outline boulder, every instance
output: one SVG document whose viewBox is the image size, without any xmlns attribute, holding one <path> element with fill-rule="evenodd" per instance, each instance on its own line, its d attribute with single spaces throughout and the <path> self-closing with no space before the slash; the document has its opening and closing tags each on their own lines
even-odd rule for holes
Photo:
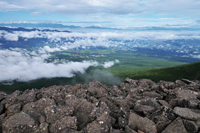
<svg viewBox="0 0 200 133">
<path fill-rule="evenodd" d="M 187 131 L 191 133 L 195 133 L 198 132 L 199 127 L 198 126 L 196 122 L 188 120 L 183 120 L 183 123 Z"/>
<path fill-rule="evenodd" d="M 17 103 L 17 104 L 12 105 L 7 108 L 7 115 L 10 116 L 16 114 L 14 113 L 19 113 L 20 112 L 22 108 L 22 104 L 21 103 Z"/>
<path fill-rule="evenodd" d="M 149 119 L 145 117 L 141 117 L 138 115 L 134 113 L 130 112 L 128 123 L 128 125 L 131 129 L 136 130 L 140 129 L 139 130 L 149 133 L 147 132 L 153 132 L 157 133 L 156 124 L 152 121 Z"/>
<path fill-rule="evenodd" d="M 155 111 L 156 109 L 155 108 L 151 106 L 145 105 L 136 104 L 134 107 L 134 111 L 140 113 L 146 114 L 147 113 L 151 113 Z"/>
<path fill-rule="evenodd" d="M 180 117 L 177 118 L 169 125 L 161 132 L 163 133 L 187 133 L 187 130 L 186 130 Z"/>
<path fill-rule="evenodd" d="M 34 131 L 36 127 L 36 123 L 35 123 L 34 119 L 33 119 L 27 114 L 23 112 L 19 112 L 21 113 L 16 113 L 16 114 L 12 116 L 3 123 L 2 128 L 3 132 L 6 133 L 14 133 L 18 132 L 23 133 L 21 132 L 25 133 L 32 132 Z"/>
<path fill-rule="evenodd" d="M 176 118 L 175 114 L 174 114 L 172 109 L 165 106 L 162 106 L 162 107 L 154 112 L 148 116 L 148 118 L 155 122 L 156 126 L 158 132 L 160 132 L 165 129 L 167 125 L 168 125 Z"/>
<path fill-rule="evenodd" d="M 74 95 L 72 94 L 66 94 L 65 98 L 66 102 L 66 106 L 68 106 L 76 108 L 76 106 L 82 101 Z"/>
<path fill-rule="evenodd" d="M 57 106 L 53 105 L 55 106 L 49 106 L 44 109 L 45 117 L 46 115 L 46 122 L 50 123 L 54 123 L 55 121 L 64 117 L 65 116 L 72 115 L 74 112 L 74 108 L 69 106 Z"/>
<path fill-rule="evenodd" d="M 126 126 L 125 129 L 125 133 L 138 133 L 130 128 L 128 127 L 130 126 Z"/>
<path fill-rule="evenodd" d="M 69 116 L 67 116 L 63 117 L 64 118 L 58 120 L 53 124 L 50 125 L 50 130 L 49 128 L 50 132 L 51 133 L 59 133 L 67 129 L 75 129 L 76 131 L 77 127 L 76 124 L 77 126 L 77 119 L 74 115 L 73 117 Z"/>
<path fill-rule="evenodd" d="M 200 113 L 198 113 L 194 110 L 186 108 L 176 107 L 174 109 L 174 113 L 179 116 L 186 119 L 191 120 L 199 120 L 200 118 Z"/>
<path fill-rule="evenodd" d="M 148 98 L 159 99 L 163 99 L 163 96 L 159 94 L 154 91 L 148 92 L 147 91 L 143 93 L 143 97 Z"/>
<path fill-rule="evenodd" d="M 2 92 L 0 92 L 0 102 L 1 100 L 2 102 L 3 98 L 4 100 L 7 95 L 6 93 Z"/>
<path fill-rule="evenodd" d="M 39 127 L 36 128 L 34 132 L 35 133 L 49 133 L 49 129 L 47 128 L 49 128 L 49 124 L 44 122 L 40 124 Z"/>
<path fill-rule="evenodd" d="M 56 105 L 55 101 L 52 99 L 46 98 L 42 98 L 38 100 L 39 101 L 29 103 L 24 106 L 23 109 L 24 112 L 31 111 L 35 111 L 43 115 L 45 115 L 44 110 L 45 108 L 52 105 Z"/>
<path fill-rule="evenodd" d="M 111 116 L 106 112 L 104 113 L 94 121 L 92 123 L 88 124 L 85 130 L 87 131 L 85 132 L 92 133 L 109 133 L 109 131 L 111 127 Z"/>
</svg>

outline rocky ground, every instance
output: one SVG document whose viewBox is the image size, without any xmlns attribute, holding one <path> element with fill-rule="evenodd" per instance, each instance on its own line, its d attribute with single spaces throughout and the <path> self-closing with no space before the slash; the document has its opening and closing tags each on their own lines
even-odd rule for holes
<svg viewBox="0 0 200 133">
<path fill-rule="evenodd" d="M 87 85 L 78 84 L 74 86 L 53 86 L 46 88 L 27 90 L 23 92 L 19 91 L 16 91 L 9 95 L 8 95 L 0 91 L 0 132 L 7 133 L 86 133 L 200 133 L 200 81 L 191 81 L 184 79 L 173 82 L 160 81 L 159 83 L 155 83 L 148 79 L 134 80 L 128 78 L 118 86 L 107 86 L 96 81 L 92 81 Z"/>
</svg>

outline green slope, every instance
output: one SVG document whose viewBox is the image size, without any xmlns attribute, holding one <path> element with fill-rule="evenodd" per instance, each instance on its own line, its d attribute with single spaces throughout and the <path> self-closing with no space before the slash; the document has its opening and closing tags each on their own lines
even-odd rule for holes
<svg viewBox="0 0 200 133">
<path fill-rule="evenodd" d="M 131 72 L 124 74 L 120 74 L 119 76 L 124 78 L 127 77 L 134 79 L 145 79 L 143 78 L 154 80 L 152 81 L 159 82 L 160 80 L 173 81 L 174 81 L 178 79 L 184 78 L 192 80 L 200 80 L 200 76 L 198 76 L 198 74 L 200 75 L 200 62 L 196 62 L 198 63 L 194 63 L 182 65 L 173 67 L 164 68 L 150 69 L 152 70 L 142 71 L 137 73 L 133 72 Z"/>
</svg>

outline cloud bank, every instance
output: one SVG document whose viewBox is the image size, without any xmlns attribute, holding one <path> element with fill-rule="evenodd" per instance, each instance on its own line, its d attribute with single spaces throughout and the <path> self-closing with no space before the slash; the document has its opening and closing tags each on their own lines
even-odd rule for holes
<svg viewBox="0 0 200 133">
<path fill-rule="evenodd" d="M 100 47 L 117 47 L 124 46 L 144 48 L 150 48 L 174 50 L 187 50 L 192 51 L 195 49 L 200 51 L 200 46 L 193 43 L 187 44 L 186 41 L 180 43 L 180 45 L 173 45 L 173 41 L 170 44 L 163 41 L 169 40 L 178 40 L 182 39 L 187 40 L 200 39 L 199 31 L 187 31 L 187 30 L 183 32 L 182 30 L 178 31 L 163 30 L 155 31 L 157 30 L 147 31 L 121 30 L 103 31 L 105 30 L 99 31 L 95 31 L 77 32 L 73 32 L 69 33 L 65 32 L 38 31 L 33 31 L 29 32 L 25 31 L 17 31 L 9 32 L 0 30 L 0 38 L 3 38 L 8 41 L 15 41 L 17 46 L 21 47 L 21 42 L 22 40 L 25 46 L 33 43 L 28 41 L 31 39 L 45 39 L 45 42 L 41 42 L 44 40 L 40 40 L 41 45 L 37 46 L 40 53 L 48 53 L 67 50 L 75 48 L 81 48 Z M 2 47 L 8 43 L 2 43 Z"/>
<path fill-rule="evenodd" d="M 6 49 L 8 50 L 0 50 L 0 74 L 1 72 L 0 78 L 0 82 L 3 81 L 11 81 L 15 80 L 20 81 L 27 81 L 42 78 L 64 77 L 65 77 L 69 78 L 74 76 L 74 73 L 85 73 L 85 70 L 91 66 L 92 66 L 103 65 L 95 61 L 72 62 L 71 61 L 67 62 L 65 61 L 64 60 L 62 64 L 53 63 L 49 63 L 45 62 L 45 58 L 46 59 L 51 55 L 47 54 L 36 54 L 36 52 L 29 52 L 25 50 L 19 49 L 14 49 L 10 50 Z M 106 65 L 105 68 L 111 67 L 115 64 L 113 63 L 109 65 L 110 66 Z M 106 61 L 104 64 L 109 64 L 110 62 L 106 63 Z"/>
</svg>

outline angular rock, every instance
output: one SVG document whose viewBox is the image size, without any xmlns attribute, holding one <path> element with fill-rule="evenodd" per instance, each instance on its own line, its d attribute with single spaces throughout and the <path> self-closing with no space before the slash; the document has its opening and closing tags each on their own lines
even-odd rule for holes
<svg viewBox="0 0 200 133">
<path fill-rule="evenodd" d="M 138 80 L 134 80 L 129 78 L 127 78 L 123 81 L 126 83 L 132 84 L 136 86 L 138 86 L 137 83 L 138 85 Z"/>
<path fill-rule="evenodd" d="M 180 117 L 177 118 L 169 125 L 165 128 L 166 129 L 161 132 L 163 133 L 187 133 L 187 130 L 186 130 Z"/>
<path fill-rule="evenodd" d="M 36 128 L 34 133 L 49 133 L 49 128 L 48 130 L 49 124 L 44 122 L 45 123 L 41 123 L 39 126 L 39 127 Z"/>
<path fill-rule="evenodd" d="M 49 106 L 54 105 L 56 105 L 55 101 L 53 99 L 45 98 L 41 98 L 41 99 L 35 102 L 32 102 L 27 104 L 23 107 L 23 111 L 25 112 L 30 111 L 35 111 L 43 115 L 46 115 L 44 113 L 44 109 Z"/>
<path fill-rule="evenodd" d="M 180 88 L 176 88 L 175 91 L 177 95 L 177 98 L 188 100 L 191 99 L 196 99 L 198 95 L 198 92 L 190 90 Z"/>
<path fill-rule="evenodd" d="M 1 101 L 8 95 L 6 93 L 2 92 L 0 92 L 0 101 Z"/>
<path fill-rule="evenodd" d="M 158 100 L 158 102 L 163 106 L 167 106 L 165 107 L 171 108 L 171 106 L 164 100 Z"/>
<path fill-rule="evenodd" d="M 184 124 L 187 131 L 191 133 L 195 133 L 198 132 L 199 127 L 198 126 L 194 121 L 184 120 L 183 119 L 183 124 Z"/>
<path fill-rule="evenodd" d="M 200 118 L 200 113 L 197 113 L 193 110 L 187 108 L 175 107 L 174 109 L 174 113 L 179 116 L 186 119 L 191 120 L 199 120 Z"/>
<path fill-rule="evenodd" d="M 109 114 L 111 112 L 106 103 L 105 102 L 101 102 L 97 104 L 98 106 L 93 109 L 90 115 L 91 118 L 92 116 L 95 120 L 96 117 L 100 117 L 104 112 L 107 112 Z"/>
<path fill-rule="evenodd" d="M 175 83 L 177 88 L 178 87 L 183 86 L 184 88 L 187 84 L 186 83 L 180 80 L 176 80 Z"/>
<path fill-rule="evenodd" d="M 82 100 L 77 106 L 75 109 L 75 116 L 77 117 L 78 123 L 83 124 L 90 122 L 91 122 L 91 120 L 90 115 L 95 106 L 93 106 L 95 105 L 91 103 L 86 101 L 87 100 Z"/>
<path fill-rule="evenodd" d="M 125 133 L 138 133 L 127 126 L 125 128 Z"/>
<path fill-rule="evenodd" d="M 186 107 L 193 109 L 197 109 L 199 104 L 200 104 L 200 100 L 196 99 L 190 99 L 188 102 L 188 106 Z"/>
<path fill-rule="evenodd" d="M 108 90 L 109 95 L 118 97 L 122 97 L 123 96 L 123 92 L 115 85 L 113 85 L 113 86 L 108 88 L 107 90 Z"/>
<path fill-rule="evenodd" d="M 130 112 L 128 123 L 128 125 L 131 129 L 135 130 L 139 130 L 138 129 L 145 132 L 153 132 L 157 133 L 157 131 L 156 126 L 154 122 L 145 117 L 144 118 L 139 116 L 140 115 L 138 115 L 134 113 Z"/>
<path fill-rule="evenodd" d="M 65 116 L 65 117 L 61 119 L 56 121 L 55 123 L 51 125 L 49 131 L 50 129 L 50 133 L 59 133 L 63 131 L 63 130 L 70 129 L 75 129 L 76 131 L 77 127 L 76 124 L 77 126 L 77 119 L 74 115 L 73 117 L 69 116 Z"/>
<path fill-rule="evenodd" d="M 65 116 L 72 115 L 74 111 L 74 108 L 73 107 L 65 106 L 49 106 L 45 108 L 44 111 L 44 112 L 46 116 L 46 122 L 50 123 L 54 123 L 55 121 L 64 117 Z"/>
<path fill-rule="evenodd" d="M 162 107 L 154 112 L 148 116 L 148 118 L 155 122 L 157 129 L 158 132 L 160 132 L 165 129 L 167 125 L 171 123 L 176 117 L 175 114 L 174 114 L 172 109 L 165 106 L 162 106 Z"/>
<path fill-rule="evenodd" d="M 106 113 L 104 113 L 94 121 L 92 123 L 88 124 L 86 128 L 86 132 L 91 133 L 109 133 L 109 131 L 111 127 L 111 118 L 109 114 L 105 112 Z"/>
<path fill-rule="evenodd" d="M 145 92 L 143 93 L 143 97 L 148 98 L 160 99 L 164 99 L 162 98 L 164 97 L 159 94 L 153 91 L 149 92 Z"/>
<path fill-rule="evenodd" d="M 149 87 L 154 85 L 156 83 L 149 79 L 141 79 L 138 81 L 138 85 L 142 87 Z"/>
<path fill-rule="evenodd" d="M 75 96 L 76 95 L 71 94 L 67 94 L 65 98 L 66 100 L 66 106 L 68 106 L 76 108 L 76 106 L 82 101 Z"/>
<path fill-rule="evenodd" d="M 90 87 L 92 88 L 88 88 L 88 92 L 89 92 L 91 96 L 93 96 L 98 99 L 98 98 L 105 97 L 109 94 L 108 93 L 106 89 L 102 87 L 99 88 L 95 87 Z"/>
<path fill-rule="evenodd" d="M 23 112 L 19 113 L 16 113 L 16 114 L 12 116 L 3 123 L 2 128 L 3 132 L 6 133 L 14 133 L 18 132 L 22 133 L 22 132 L 24 133 L 33 132 L 36 126 L 35 124 L 36 124 L 34 120 L 27 114 Z"/>
<path fill-rule="evenodd" d="M 138 129 L 138 133 L 145 133 L 143 131 L 139 130 Z"/>
<path fill-rule="evenodd" d="M 77 90 L 75 95 L 79 98 L 85 99 L 87 96 L 87 90 L 85 89 L 79 89 Z"/>
<path fill-rule="evenodd" d="M 137 105 L 134 106 L 134 111 L 141 113 L 141 112 L 145 114 L 146 113 L 151 113 L 155 111 L 156 109 L 154 107 L 150 106 L 137 104 Z"/>
<path fill-rule="evenodd" d="M 139 105 L 145 105 L 154 107 L 155 109 L 159 109 L 161 106 L 160 105 L 156 100 L 152 99 L 144 99 L 146 98 L 139 100 L 134 104 Z"/>
<path fill-rule="evenodd" d="M 54 99 L 57 105 L 59 105 L 64 106 L 65 104 L 65 92 L 64 90 L 65 88 L 61 86 L 55 86 L 55 85 L 47 88 L 43 88 L 41 89 L 42 97 L 45 98 L 49 98 Z"/>
<path fill-rule="evenodd" d="M 31 102 L 33 102 L 37 100 L 36 95 L 39 91 L 40 90 L 34 89 L 30 90 L 25 90 L 22 95 L 20 95 L 17 97 L 18 101 L 19 101 L 24 104 Z"/>
<path fill-rule="evenodd" d="M 109 108 L 112 112 L 117 113 L 120 111 L 120 108 L 111 101 L 108 99 L 104 97 L 100 99 L 102 101 L 106 103 Z"/>
<path fill-rule="evenodd" d="M 6 96 L 5 99 L 1 100 L 3 101 L 0 103 L 5 105 L 5 108 L 7 108 L 12 105 L 15 104 L 19 103 L 20 101 L 19 102 L 17 97 L 21 95 L 22 93 L 23 92 L 17 90 L 11 94 Z"/>
<path fill-rule="evenodd" d="M 22 105 L 23 104 L 20 103 L 12 105 L 7 108 L 7 114 L 10 116 L 16 113 L 19 113 L 21 111 Z"/>
</svg>

